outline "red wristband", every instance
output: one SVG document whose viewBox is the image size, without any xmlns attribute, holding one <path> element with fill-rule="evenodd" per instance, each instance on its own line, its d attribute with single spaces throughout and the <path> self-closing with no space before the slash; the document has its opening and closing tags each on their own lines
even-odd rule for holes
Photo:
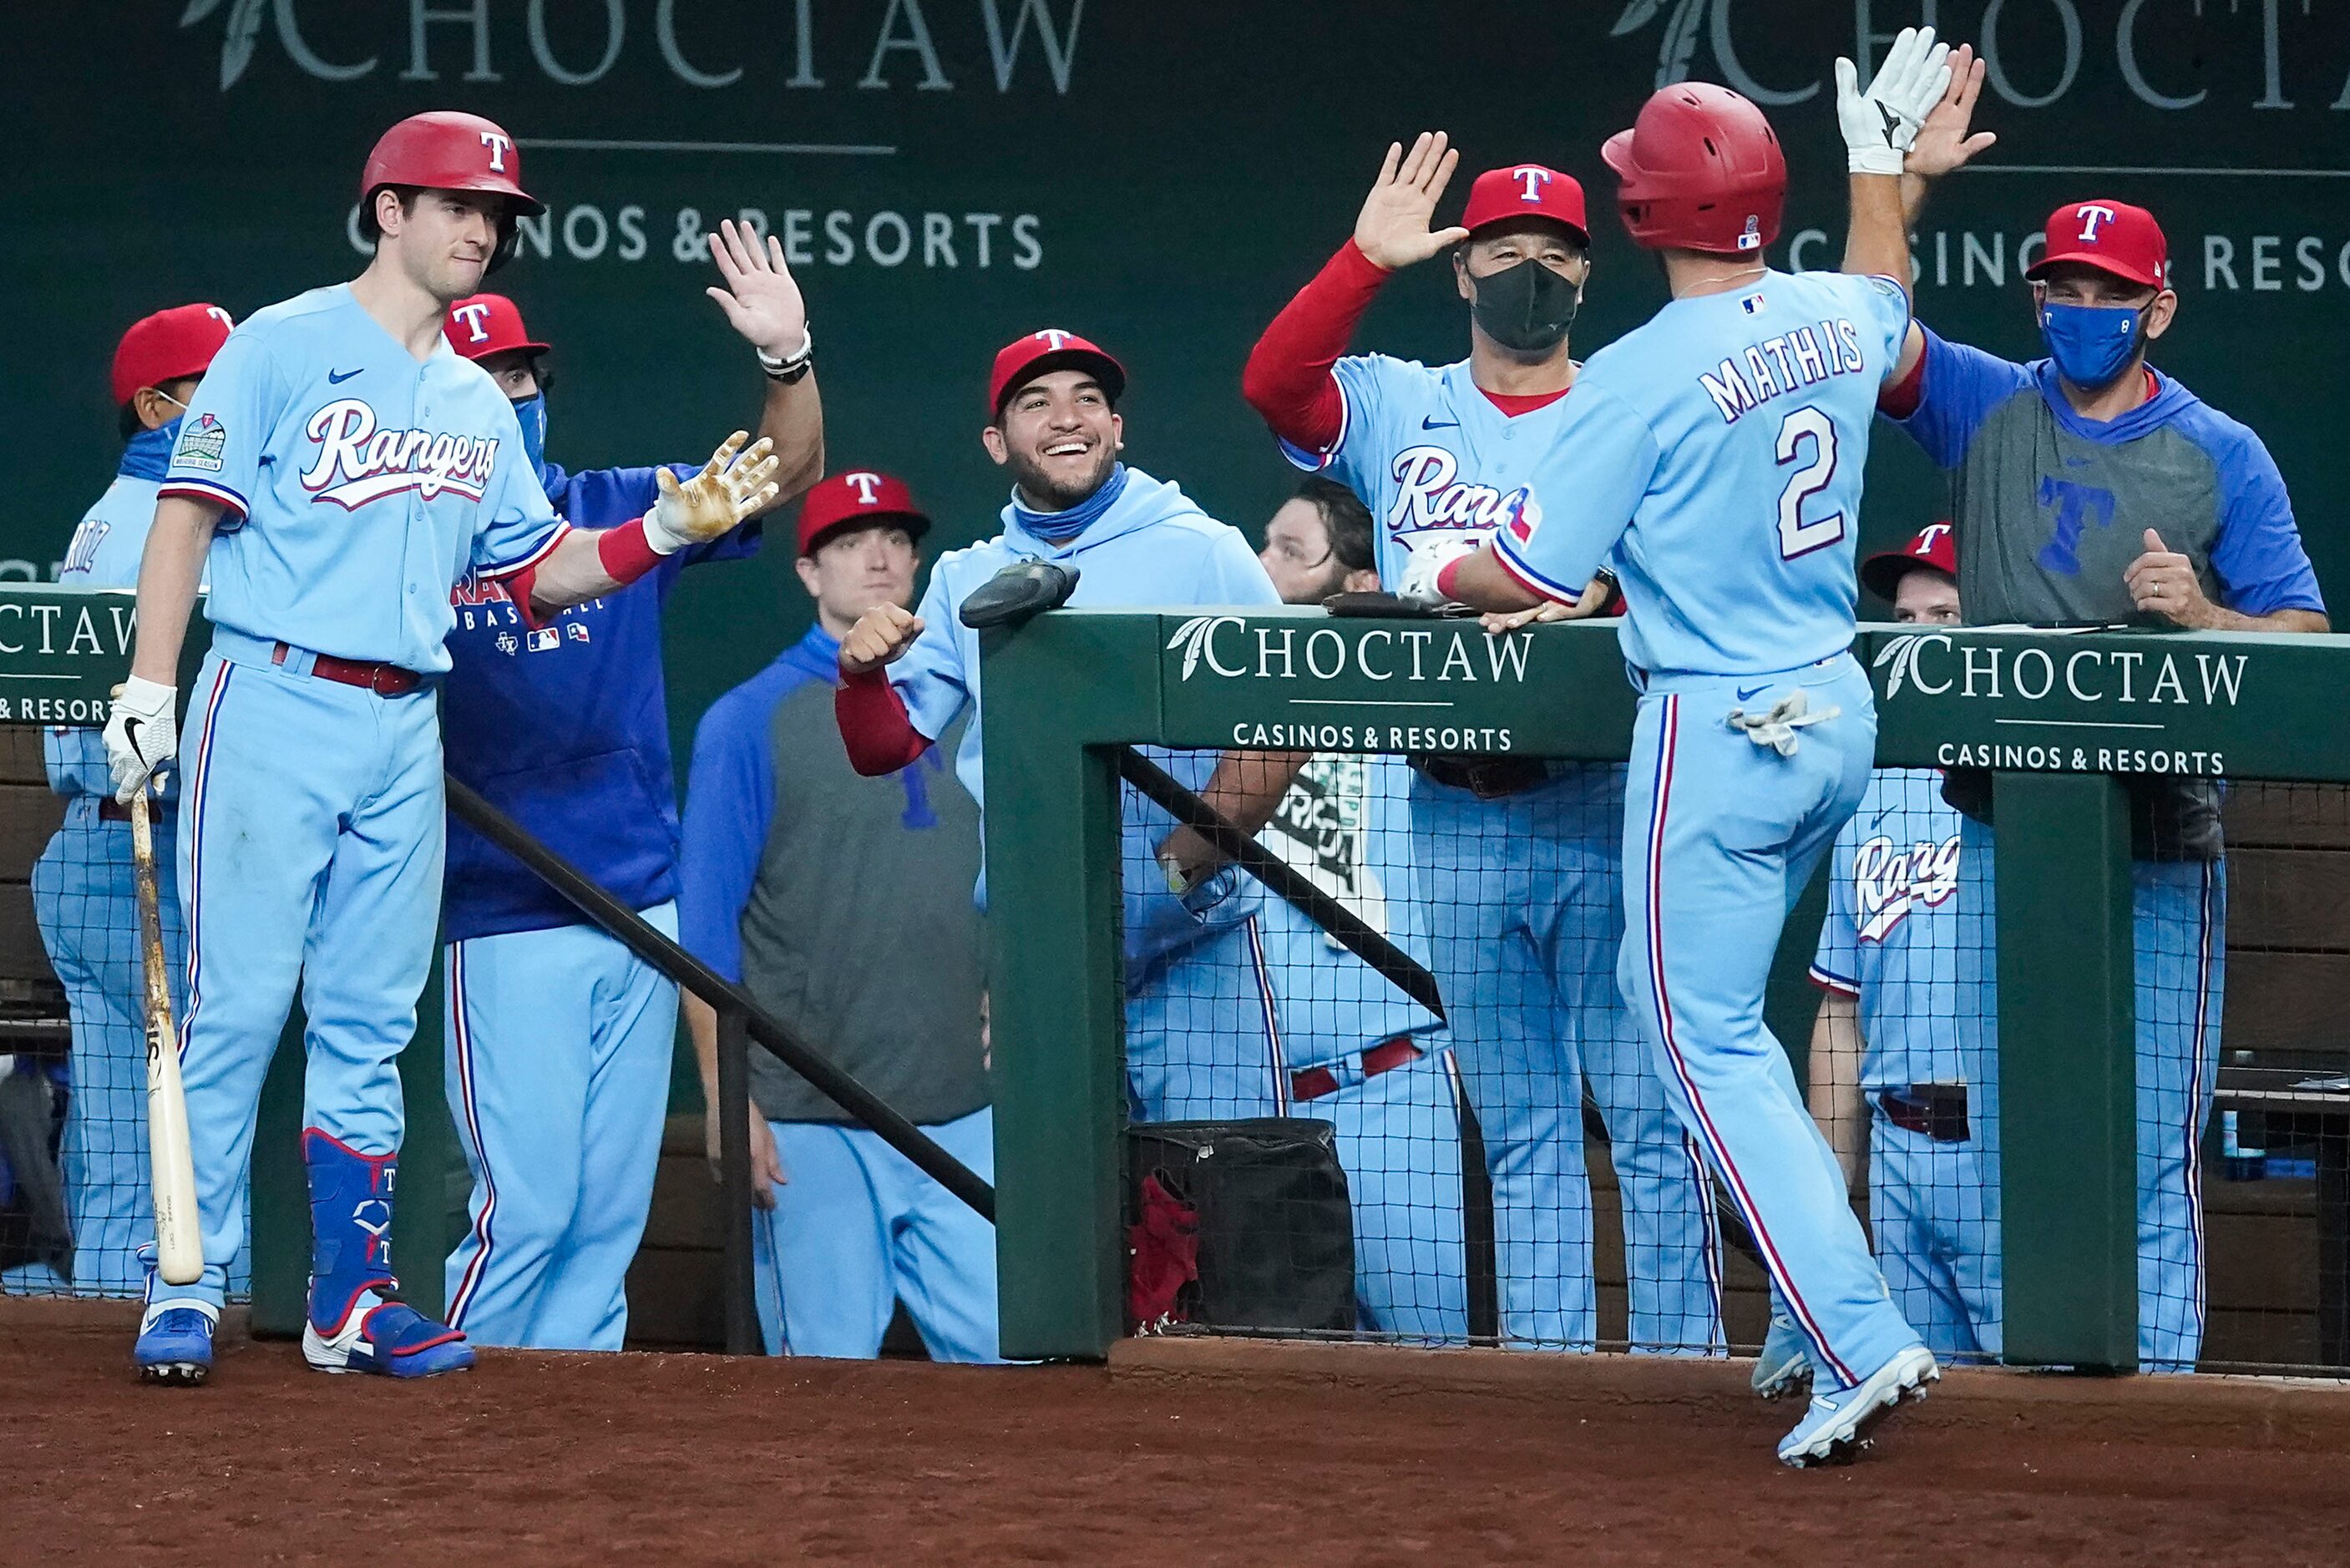
<svg viewBox="0 0 2350 1568">
<path fill-rule="evenodd" d="M 598 560 L 604 571 L 622 586 L 635 582 L 657 567 L 663 557 L 652 549 L 647 537 L 643 520 L 640 516 L 603 532 L 598 539 Z"/>
<path fill-rule="evenodd" d="M 1457 588 L 1457 575 L 1464 563 L 1473 556 L 1465 553 L 1447 562 L 1439 569 L 1435 580 L 1436 590 L 1446 599 L 1458 601 L 1460 597 Z"/>
</svg>

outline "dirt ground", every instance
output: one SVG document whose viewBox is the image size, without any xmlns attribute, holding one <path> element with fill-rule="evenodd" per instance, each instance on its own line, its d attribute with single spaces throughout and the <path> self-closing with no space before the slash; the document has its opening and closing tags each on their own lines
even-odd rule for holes
<svg viewBox="0 0 2350 1568">
<path fill-rule="evenodd" d="M 0 1303 L 0 1562 L 655 1563 L 1113 1564 L 1667 1563 L 2064 1563 L 2070 1567 L 2238 1559 L 2269 1565 L 2350 1562 L 2350 1389 L 2211 1378 L 2103 1382 L 1990 1373 L 1953 1374 L 1929 1401 L 1888 1421 L 1875 1452 L 1850 1469 L 1789 1473 L 1770 1454 L 1794 1412 L 1751 1400 L 1744 1365 L 1161 1342 L 1128 1346 L 1109 1368 L 985 1369 L 645 1355 L 597 1357 L 485 1352 L 474 1372 L 414 1386 L 308 1373 L 294 1345 L 227 1337 L 211 1385 L 197 1390 L 143 1388 L 131 1376 L 123 1310 Z"/>
</svg>

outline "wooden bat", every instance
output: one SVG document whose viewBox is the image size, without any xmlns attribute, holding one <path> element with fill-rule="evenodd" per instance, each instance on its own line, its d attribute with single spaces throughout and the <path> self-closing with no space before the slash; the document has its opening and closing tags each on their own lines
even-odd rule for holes
<svg viewBox="0 0 2350 1568">
<path fill-rule="evenodd" d="M 203 1251 L 196 1199 L 188 1119 L 182 1089 L 167 963 L 163 948 L 151 810 L 151 785 L 141 785 L 131 801 L 134 867 L 145 984 L 148 1112 L 159 1277 L 169 1285 L 196 1284 L 203 1272 Z"/>
</svg>

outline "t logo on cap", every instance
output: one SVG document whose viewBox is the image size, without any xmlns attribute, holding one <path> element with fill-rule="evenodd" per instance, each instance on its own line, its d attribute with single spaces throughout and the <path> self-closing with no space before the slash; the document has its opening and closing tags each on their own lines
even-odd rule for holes
<svg viewBox="0 0 2350 1568">
<path fill-rule="evenodd" d="M 2115 222 L 2117 214 L 2112 208 L 2094 203 L 2085 203 L 2075 209 L 2075 215 L 2083 220 L 2079 239 L 2085 243 L 2096 243 L 2099 224 Z"/>
<path fill-rule="evenodd" d="M 1540 202 L 1542 188 L 1549 183 L 1553 176 L 1549 170 L 1537 166 L 1521 166 L 1511 171 L 1511 177 L 1523 182 L 1522 200 L 1528 202 Z"/>
<path fill-rule="evenodd" d="M 1060 329 L 1045 329 L 1031 335 L 1033 338 L 1045 343 L 1050 350 L 1058 351 L 1075 334 Z"/>
<path fill-rule="evenodd" d="M 504 171 L 505 168 L 504 160 L 505 151 L 511 144 L 510 140 L 502 133 L 484 130 L 479 134 L 481 143 L 491 150 L 490 169 L 494 171 Z"/>
<path fill-rule="evenodd" d="M 475 343 L 486 341 L 489 335 L 484 324 L 493 309 L 488 303 L 477 301 L 453 306 L 450 313 L 452 317 L 463 321 L 469 332 L 469 341 Z"/>
<path fill-rule="evenodd" d="M 1951 532 L 1952 524 L 1946 523 L 1936 523 L 1921 530 L 1910 546 L 1909 554 L 1920 557 L 1933 557 L 1937 556 L 1941 540 Z"/>
<path fill-rule="evenodd" d="M 842 476 L 845 482 L 858 490 L 860 505 L 871 505 L 875 504 L 882 483 L 881 476 L 875 472 L 859 471 L 847 472 Z"/>
</svg>

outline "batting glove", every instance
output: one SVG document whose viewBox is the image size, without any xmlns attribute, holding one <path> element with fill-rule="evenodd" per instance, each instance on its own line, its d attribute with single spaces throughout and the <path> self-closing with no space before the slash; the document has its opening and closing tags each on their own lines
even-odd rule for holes
<svg viewBox="0 0 2350 1568">
<path fill-rule="evenodd" d="M 1839 122 L 1848 148 L 1848 168 L 1851 173 L 1898 176 L 1903 172 L 1905 158 L 1926 118 L 1948 88 L 1950 46 L 1936 42 L 1933 28 L 1904 28 L 1897 36 L 1865 94 L 1857 88 L 1857 68 L 1850 58 L 1839 57 L 1835 63 Z"/>
<path fill-rule="evenodd" d="M 1399 598 L 1424 608 L 1435 608 L 1451 601 L 1437 586 L 1439 576 L 1448 565 L 1479 551 L 1486 541 L 1482 535 L 1469 535 L 1415 545 L 1395 591 Z"/>
<path fill-rule="evenodd" d="M 655 553 L 665 556 L 686 545 L 718 538 L 775 499 L 779 487 L 769 481 L 780 462 L 764 436 L 743 450 L 746 433 L 738 431 L 723 441 L 700 472 L 681 484 L 667 468 L 657 471 L 659 499 L 643 519 L 647 543 Z"/>
<path fill-rule="evenodd" d="M 128 804 L 160 768 L 176 756 L 175 688 L 131 675 L 116 689 L 103 738 L 117 800 Z"/>
</svg>

